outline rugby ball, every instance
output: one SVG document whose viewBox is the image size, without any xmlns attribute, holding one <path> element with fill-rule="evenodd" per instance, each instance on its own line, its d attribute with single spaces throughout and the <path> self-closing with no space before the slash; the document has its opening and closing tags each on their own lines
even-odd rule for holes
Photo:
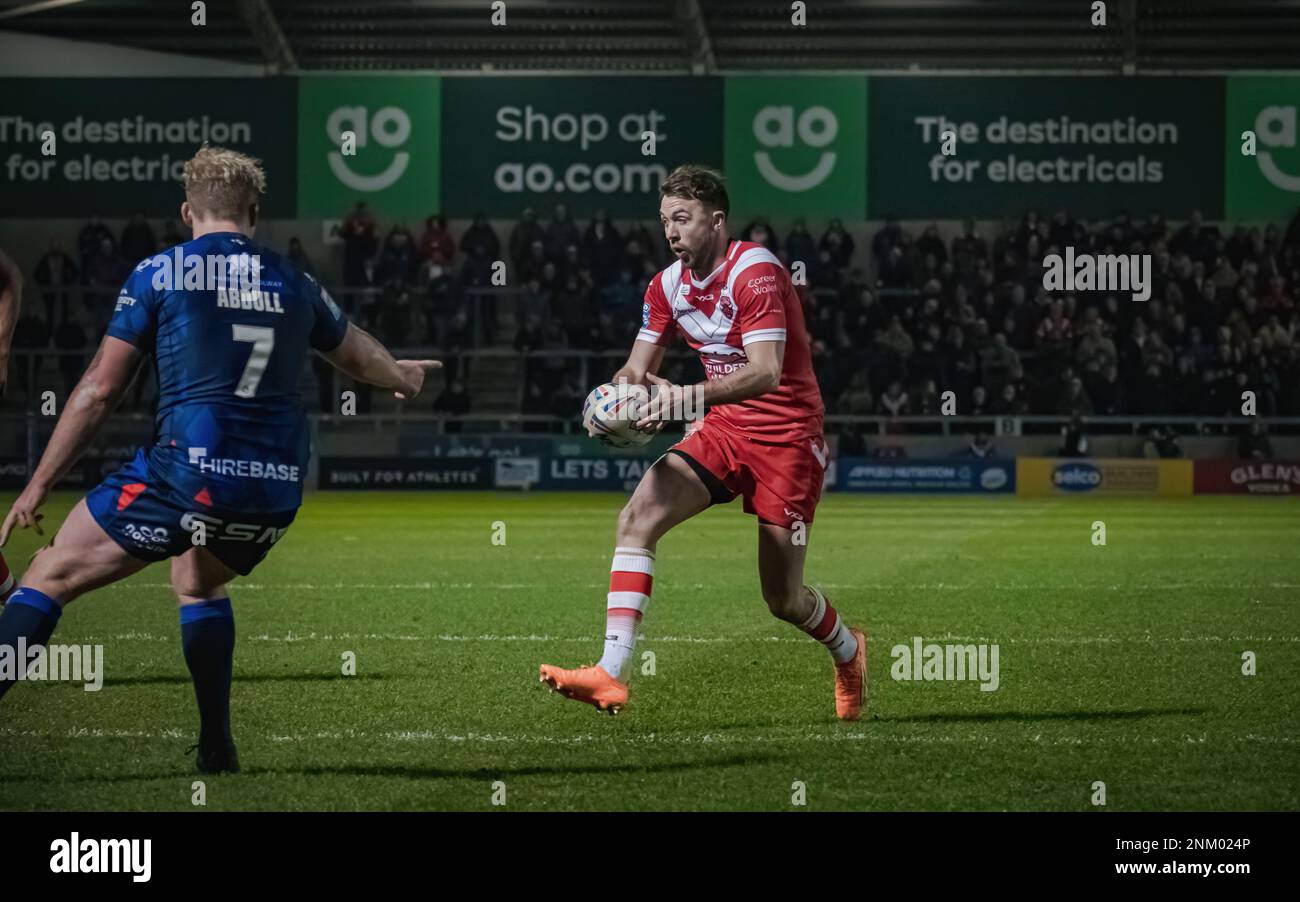
<svg viewBox="0 0 1300 902">
<path fill-rule="evenodd" d="M 649 442 L 654 434 L 635 429 L 633 425 L 640 417 L 640 410 L 649 399 L 649 392 L 642 385 L 605 383 L 593 389 L 585 400 L 582 413 L 583 424 L 587 431 L 609 446 L 620 448 L 639 447 Z"/>
</svg>

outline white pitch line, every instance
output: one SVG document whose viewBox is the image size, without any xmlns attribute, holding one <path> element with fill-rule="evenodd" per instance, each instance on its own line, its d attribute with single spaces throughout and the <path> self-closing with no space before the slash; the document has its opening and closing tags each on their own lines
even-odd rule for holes
<svg viewBox="0 0 1300 902">
<path fill-rule="evenodd" d="M 1039 592 L 1143 592 L 1147 591 L 1222 590 L 1244 591 L 1267 589 L 1300 589 L 1300 583 L 1237 583 L 1227 584 L 1193 583 L 1122 584 L 1088 585 L 1076 583 L 1060 585 L 1034 584 L 956 584 L 939 582 L 914 584 L 856 583 L 817 583 L 826 590 L 891 592 L 906 591 L 1016 591 Z M 555 584 L 532 583 L 444 583 L 426 582 L 404 583 L 285 583 L 273 584 L 232 582 L 232 591 L 276 591 L 291 590 L 316 591 L 383 590 L 523 590 L 556 591 Z M 171 589 L 170 583 L 115 583 L 100 590 Z M 560 589 L 606 590 L 608 583 L 586 583 L 579 586 L 565 586 Z M 702 583 L 667 585 L 668 590 L 703 589 L 707 586 Z"/>
<path fill-rule="evenodd" d="M 1093 746 L 1100 745 L 1213 745 L 1244 742 L 1292 746 L 1300 742 L 1300 737 L 1284 735 L 1234 734 L 1183 736 L 1173 740 L 1142 734 L 1111 736 L 1100 735 L 1043 737 L 1042 733 L 1002 736 L 979 731 L 958 736 L 936 736 L 932 734 L 895 735 L 883 732 L 891 726 L 883 721 L 873 733 L 859 729 L 829 732 L 809 732 L 778 735 L 753 735 L 742 730 L 701 733 L 650 733 L 616 736 L 589 733 L 570 735 L 479 733 L 452 733 L 424 730 L 393 730 L 376 733 L 351 729 L 282 734 L 261 734 L 259 738 L 276 744 L 327 741 L 357 740 L 405 743 L 512 745 L 573 745 L 603 743 L 667 746 L 821 742 L 868 742 L 907 745 L 954 744 L 966 746 L 1029 743 L 1047 745 Z M 184 740 L 192 737 L 192 731 L 174 727 L 157 730 L 129 730 L 79 727 L 66 730 L 0 728 L 0 736 L 26 738 L 83 739 L 141 739 Z"/>
<path fill-rule="evenodd" d="M 1300 635 L 1267 636 L 1209 635 L 1175 636 L 1039 636 L 1017 637 L 942 635 L 922 635 L 925 644 L 946 642 L 1046 645 L 1205 643 L 1233 642 L 1238 643 L 1300 643 Z M 425 636 L 377 633 L 297 634 L 291 632 L 284 635 L 260 634 L 240 637 L 240 641 L 283 643 L 359 640 L 413 642 L 541 642 L 584 643 L 599 642 L 599 635 L 572 637 L 541 634 L 484 634 L 480 635 L 444 634 Z M 731 644 L 748 642 L 810 644 L 809 638 L 795 636 L 649 636 L 642 634 L 637 640 L 644 643 Z M 137 632 L 78 636 L 74 638 L 81 642 L 129 641 L 176 641 L 176 636 Z M 901 633 L 894 638 L 906 645 L 916 633 Z M 878 632 L 868 640 L 880 644 L 883 639 Z"/>
</svg>

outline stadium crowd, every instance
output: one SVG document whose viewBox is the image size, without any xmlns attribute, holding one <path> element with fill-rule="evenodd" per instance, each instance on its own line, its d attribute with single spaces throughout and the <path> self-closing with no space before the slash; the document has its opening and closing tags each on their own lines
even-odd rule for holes
<svg viewBox="0 0 1300 902">
<path fill-rule="evenodd" d="M 1058 210 L 1049 217 L 1031 211 L 987 236 L 969 221 L 948 241 L 932 223 L 915 234 L 892 217 L 872 233 L 855 234 L 836 219 L 815 234 L 801 218 L 782 235 L 764 218 L 744 223 L 737 236 L 765 245 L 798 271 L 817 375 L 830 413 L 897 416 L 940 413 L 942 392 L 955 391 L 958 413 L 966 415 L 1241 415 L 1242 391 L 1254 391 L 1259 415 L 1300 415 L 1300 214 L 1285 227 L 1221 227 L 1196 215 L 1174 229 L 1158 211 L 1139 221 L 1122 212 L 1106 222 L 1085 222 Z M 560 203 L 544 223 L 528 208 L 503 236 L 481 214 L 458 236 L 443 216 L 429 216 L 418 236 L 402 223 L 383 228 L 362 202 L 340 222 L 341 279 L 326 279 L 354 318 L 390 346 L 433 345 L 449 359 L 445 390 L 434 401 L 437 410 L 459 414 L 471 410 L 461 352 L 478 346 L 549 352 L 527 358 L 522 412 L 569 414 L 585 391 L 570 351 L 622 351 L 634 340 L 646 283 L 668 262 L 667 247 L 654 223 L 619 227 L 601 211 L 583 225 Z M 96 217 L 77 234 L 75 255 L 54 246 L 30 266 L 29 301 L 15 333 L 15 350 L 86 350 L 99 339 L 124 276 L 140 259 L 186 238 L 173 221 L 158 232 L 139 214 L 116 235 Z M 1078 254 L 1151 254 L 1151 299 L 1140 303 L 1115 292 L 1051 292 L 1043 287 L 1044 258 L 1070 247 Z M 669 379 L 699 379 L 698 364 L 686 356 L 669 361 Z M 309 273 L 317 270 L 295 237 L 286 254 Z M 500 334 L 502 297 L 514 305 L 514 335 Z M 74 355 L 59 364 L 69 388 L 85 364 Z M 497 260 L 506 263 L 504 295 L 494 283 Z"/>
</svg>

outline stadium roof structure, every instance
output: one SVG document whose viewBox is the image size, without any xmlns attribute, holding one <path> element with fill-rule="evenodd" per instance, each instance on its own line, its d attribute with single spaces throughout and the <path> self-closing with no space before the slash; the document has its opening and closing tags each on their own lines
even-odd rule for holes
<svg viewBox="0 0 1300 902">
<path fill-rule="evenodd" d="M 0 0 L 0 29 L 263 65 L 274 71 L 325 70 L 339 71 L 546 72 L 575 71 L 692 73 L 787 70 L 855 71 L 1032 70 L 1119 72 L 1295 68 L 1300 57 L 1300 0 L 1106 0 L 1107 25 L 1094 27 L 1088 0 L 805 0 L 806 24 L 795 24 L 789 0 L 504 0 L 495 12 L 490 0 L 209 0 L 206 26 L 193 26 L 189 0 Z"/>
</svg>

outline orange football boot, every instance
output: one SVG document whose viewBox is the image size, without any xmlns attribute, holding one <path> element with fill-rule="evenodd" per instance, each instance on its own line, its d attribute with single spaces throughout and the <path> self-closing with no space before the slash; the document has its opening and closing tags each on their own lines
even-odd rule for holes
<svg viewBox="0 0 1300 902">
<path fill-rule="evenodd" d="M 857 720 L 867 700 L 868 688 L 867 653 L 867 641 L 863 631 L 856 629 L 849 630 L 858 642 L 857 651 L 853 659 L 842 664 L 835 664 L 835 699 L 837 715 L 842 720 Z"/>
<path fill-rule="evenodd" d="M 618 681 L 597 665 L 568 670 L 544 664 L 539 667 L 539 680 L 568 698 L 594 705 L 600 711 L 615 714 L 627 703 L 629 692 L 627 684 Z"/>
</svg>

